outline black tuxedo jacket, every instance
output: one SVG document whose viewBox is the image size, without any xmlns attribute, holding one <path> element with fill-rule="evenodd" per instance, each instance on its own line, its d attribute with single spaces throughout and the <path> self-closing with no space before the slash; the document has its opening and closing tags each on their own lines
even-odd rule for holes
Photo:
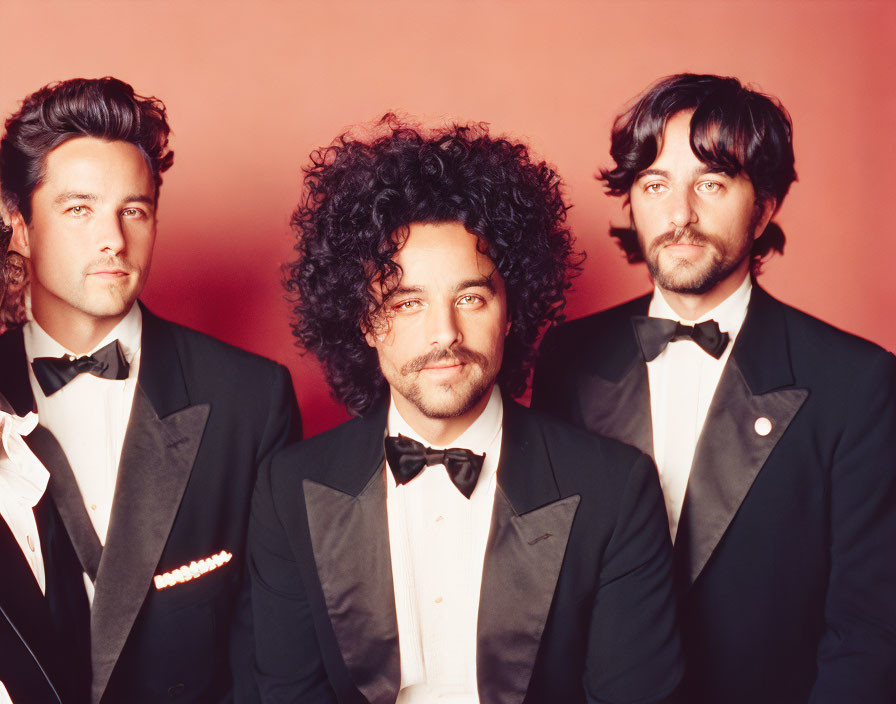
<svg viewBox="0 0 896 704">
<path fill-rule="evenodd" d="M 92 702 L 154 703 L 176 698 L 180 702 L 212 702 L 258 698 L 250 672 L 252 651 L 248 585 L 244 589 L 246 531 L 251 493 L 259 465 L 299 433 L 299 417 L 288 372 L 275 363 L 154 316 L 144 309 L 141 359 L 137 387 L 121 456 L 106 544 L 101 548 L 63 453 L 48 430 L 37 428 L 38 442 L 31 444 L 51 472 L 50 490 L 85 571 L 96 576 L 91 618 Z M 0 338 L 0 366 L 4 371 L 2 391 L 19 412 L 31 410 L 33 404 L 21 331 L 10 332 Z M 229 562 L 188 581 L 159 589 L 153 578 L 223 552 L 233 555 Z"/>
<path fill-rule="evenodd" d="M 45 567 L 46 597 L 41 591 L 13 534 L 5 522 L 0 520 L 0 670 L 0 679 L 15 704 L 42 703 L 62 704 L 86 702 L 89 687 L 88 630 L 89 612 L 79 564 L 63 527 L 49 498 L 46 494 L 34 509 Z M 5 399 L 0 395 L 0 409 L 12 412 Z"/>
<path fill-rule="evenodd" d="M 886 351 L 785 305 L 754 285 L 746 318 L 720 380 L 696 448 L 673 554 L 686 663 L 685 701 L 720 703 L 882 703 L 896 701 L 896 442 L 896 359 Z M 611 310 L 560 326 L 545 337 L 534 380 L 533 405 L 593 431 L 620 439 L 652 453 L 652 432 L 647 374 L 630 317 L 647 314 L 649 295 Z M 771 431 L 763 436 L 756 430 L 759 417 L 771 421 Z"/>
<path fill-rule="evenodd" d="M 671 548 L 656 473 L 651 460 L 636 450 L 606 438 L 596 438 L 505 400 L 502 448 L 497 477 L 498 484 L 483 569 L 477 640 L 478 689 L 482 703 L 663 702 L 680 680 L 681 667 L 671 586 Z M 250 561 L 258 675 L 263 698 L 272 702 L 394 702 L 400 689 L 400 661 L 387 523 L 383 439 L 388 407 L 384 404 L 375 412 L 278 453 L 269 472 L 260 472 L 250 523 Z"/>
</svg>

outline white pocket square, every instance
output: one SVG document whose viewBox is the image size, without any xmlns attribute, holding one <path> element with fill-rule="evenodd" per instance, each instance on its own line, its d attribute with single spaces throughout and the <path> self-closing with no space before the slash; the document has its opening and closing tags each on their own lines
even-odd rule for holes
<svg viewBox="0 0 896 704">
<path fill-rule="evenodd" d="M 184 565 L 174 570 L 154 576 L 155 587 L 159 590 L 197 578 L 224 565 L 232 559 L 232 554 L 225 550 L 207 558 L 192 562 L 188 565 Z"/>
</svg>

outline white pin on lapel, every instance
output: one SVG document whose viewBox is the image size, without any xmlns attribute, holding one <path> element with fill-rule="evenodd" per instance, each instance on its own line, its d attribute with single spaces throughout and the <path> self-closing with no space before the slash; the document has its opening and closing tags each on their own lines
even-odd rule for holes
<svg viewBox="0 0 896 704">
<path fill-rule="evenodd" d="M 222 551 L 203 560 L 193 561 L 188 565 L 184 565 L 174 570 L 154 576 L 154 583 L 157 591 L 174 585 L 190 581 L 218 568 L 232 560 L 232 554 L 227 551 Z"/>
<path fill-rule="evenodd" d="M 772 429 L 772 422 L 766 417 L 758 417 L 754 424 L 754 431 L 760 436 L 765 436 L 769 435 Z"/>
</svg>

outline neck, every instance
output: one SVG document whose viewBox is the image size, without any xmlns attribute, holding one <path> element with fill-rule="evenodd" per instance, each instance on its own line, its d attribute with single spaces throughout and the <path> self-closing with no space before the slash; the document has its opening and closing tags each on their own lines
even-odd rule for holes
<svg viewBox="0 0 896 704">
<path fill-rule="evenodd" d="M 748 273 L 748 269 L 739 269 L 709 291 L 701 294 L 695 294 L 675 292 L 659 287 L 664 299 L 673 311 L 684 320 L 694 321 L 712 310 L 724 301 L 740 287 Z"/>
<path fill-rule="evenodd" d="M 411 428 L 423 438 L 428 444 L 444 447 L 449 445 L 467 430 L 479 417 L 487 406 L 491 396 L 492 387 L 490 387 L 476 405 L 461 416 L 449 418 L 435 418 L 427 416 L 415 405 L 397 393 L 392 394 L 395 404 L 398 411 Z"/>
<path fill-rule="evenodd" d="M 98 318 L 81 313 L 61 315 L 43 308 L 33 300 L 31 312 L 34 319 L 46 333 L 61 345 L 76 355 L 83 355 L 88 353 L 97 346 L 120 321 L 126 316 L 130 309 L 117 316 Z"/>
</svg>

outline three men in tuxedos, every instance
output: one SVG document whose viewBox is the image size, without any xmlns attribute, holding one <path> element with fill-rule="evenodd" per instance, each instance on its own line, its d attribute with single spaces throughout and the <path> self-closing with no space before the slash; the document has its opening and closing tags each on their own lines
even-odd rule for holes
<svg viewBox="0 0 896 704">
<path fill-rule="evenodd" d="M 78 587 L 81 573 L 72 547 L 46 492 L 49 473 L 25 442 L 25 438 L 32 433 L 37 420 L 36 414 L 17 415 L 4 397 L 0 394 L 0 564 L 3 568 L 0 588 L 0 704 L 39 702 L 62 704 L 85 701 L 89 684 L 89 663 L 86 658 L 88 615 L 86 595 Z M 0 306 L 3 302 L 7 281 L 7 249 L 12 231 L 0 216 Z"/>
<path fill-rule="evenodd" d="M 574 256 L 557 176 L 548 165 L 532 161 L 523 145 L 493 137 L 482 127 L 452 127 L 425 134 L 385 118 L 382 134 L 363 140 L 345 135 L 317 153 L 307 171 L 305 195 L 293 218 L 299 253 L 287 282 L 296 297 L 296 336 L 322 361 L 329 384 L 357 419 L 277 453 L 269 469 L 260 473 L 250 522 L 250 559 L 258 680 L 264 700 L 274 702 L 580 702 L 658 702 L 674 691 L 681 673 L 672 591 L 670 545 L 655 468 L 647 456 L 616 441 L 592 435 L 517 405 L 511 397 L 523 391 L 540 327 L 559 316 Z"/>
<path fill-rule="evenodd" d="M 593 431 L 621 439 L 655 456 L 674 546 L 675 573 L 686 665 L 684 701 L 714 704 L 896 702 L 896 562 L 891 555 L 896 539 L 896 362 L 892 354 L 777 301 L 755 283 L 763 256 L 783 246 L 783 232 L 770 221 L 795 178 L 790 117 L 776 100 L 746 88 L 733 78 L 685 74 L 663 79 L 644 93 L 613 127 L 611 152 L 617 166 L 601 173 L 611 194 L 628 198 L 632 229 L 615 231 L 631 261 L 645 260 L 654 282 L 653 294 L 549 331 L 536 367 L 532 404 Z"/>
<path fill-rule="evenodd" d="M 20 416 L 37 409 L 41 424 L 28 442 L 50 471 L 49 489 L 83 568 L 83 586 L 90 600 L 91 702 L 209 702 L 257 699 L 250 669 L 252 646 L 244 551 L 250 498 L 258 467 L 298 433 L 298 414 L 288 373 L 283 367 L 157 317 L 136 301 L 148 275 L 156 231 L 156 211 L 163 172 L 172 165 L 165 108 L 158 100 L 137 95 L 130 86 L 111 77 L 97 80 L 75 79 L 50 85 L 27 97 L 8 122 L 0 147 L 0 179 L 13 230 L 11 247 L 27 260 L 31 317 L 23 326 L 0 337 L 1 391 Z"/>
</svg>

